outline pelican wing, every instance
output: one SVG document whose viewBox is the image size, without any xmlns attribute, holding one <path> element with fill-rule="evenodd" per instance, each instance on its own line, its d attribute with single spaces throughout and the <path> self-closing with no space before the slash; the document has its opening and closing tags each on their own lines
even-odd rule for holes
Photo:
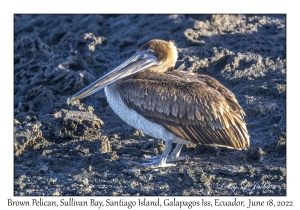
<svg viewBox="0 0 300 210">
<path fill-rule="evenodd" d="M 159 124 L 180 138 L 196 143 L 229 147 L 237 149 L 246 149 L 249 145 L 249 137 L 243 117 L 245 114 L 232 93 L 215 79 L 205 75 L 199 75 L 186 72 L 176 71 L 171 71 L 163 74 L 157 73 L 145 72 L 134 76 L 122 82 L 121 87 L 122 92 L 121 96 L 125 104 L 152 122 Z"/>
</svg>

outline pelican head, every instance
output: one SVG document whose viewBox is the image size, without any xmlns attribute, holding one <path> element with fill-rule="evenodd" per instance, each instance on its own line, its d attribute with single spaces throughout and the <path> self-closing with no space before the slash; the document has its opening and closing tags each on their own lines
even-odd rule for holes
<svg viewBox="0 0 300 210">
<path fill-rule="evenodd" d="M 95 93 L 109 85 L 115 82 L 128 76 L 146 69 L 152 71 L 161 72 L 165 72 L 174 68 L 178 56 L 177 49 L 173 41 L 168 42 L 163 40 L 151 40 L 138 49 L 136 53 L 128 59 L 114 69 L 97 80 L 82 90 L 67 99 L 67 104 L 69 104 L 73 101 L 89 96 Z"/>
</svg>

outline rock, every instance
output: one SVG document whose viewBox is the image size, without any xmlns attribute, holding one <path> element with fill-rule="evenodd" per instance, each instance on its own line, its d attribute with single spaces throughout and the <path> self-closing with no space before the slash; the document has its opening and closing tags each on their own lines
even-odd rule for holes
<svg viewBox="0 0 300 210">
<path fill-rule="evenodd" d="M 247 152 L 247 159 L 250 160 L 248 159 L 252 160 L 250 159 L 255 160 L 259 160 L 261 162 L 263 161 L 263 157 L 265 154 L 265 152 L 259 147 L 257 148 L 249 149 Z"/>
<path fill-rule="evenodd" d="M 240 173 L 245 172 L 245 170 L 243 166 L 239 166 L 227 165 L 223 165 L 225 166 L 221 166 L 221 167 L 218 171 L 218 173 L 227 175 L 231 176 L 235 176 L 239 174 Z"/>
<path fill-rule="evenodd" d="M 141 172 L 140 169 L 123 169 L 122 172 L 128 175 L 133 175 L 131 176 L 138 177 L 139 176 Z"/>
<path fill-rule="evenodd" d="M 93 132 L 98 129 L 100 129 L 103 125 L 105 123 L 94 114 L 90 112 L 74 111 L 73 111 L 62 109 L 61 111 L 57 112 L 52 115 L 48 115 L 43 118 L 43 123 L 47 124 L 53 135 L 57 138 L 78 138 L 86 135 L 89 133 Z"/>
<path fill-rule="evenodd" d="M 15 156 L 20 156 L 18 155 L 22 154 L 26 147 L 34 145 L 38 139 L 42 139 L 42 132 L 40 129 L 42 125 L 41 122 L 37 121 L 38 122 L 30 123 L 26 123 L 21 129 L 17 129 L 17 130 L 14 134 L 14 146 Z"/>
<path fill-rule="evenodd" d="M 100 153 L 108 153 L 112 151 L 111 144 L 108 138 L 106 137 L 108 136 L 101 136 L 99 143 L 100 145 L 99 144 L 99 149 Z"/>
<path fill-rule="evenodd" d="M 47 172 L 48 170 L 48 166 L 46 165 L 42 165 L 38 170 L 39 172 L 43 174 Z"/>
</svg>

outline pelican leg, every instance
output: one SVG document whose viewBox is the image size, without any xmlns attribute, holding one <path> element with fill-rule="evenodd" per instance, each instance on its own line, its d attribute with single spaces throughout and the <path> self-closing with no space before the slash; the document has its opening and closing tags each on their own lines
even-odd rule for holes
<svg viewBox="0 0 300 210">
<path fill-rule="evenodd" d="M 177 161 L 184 160 L 187 158 L 185 157 L 179 157 L 181 150 L 183 146 L 183 144 L 180 144 L 178 142 L 175 148 L 171 154 L 172 155 L 169 155 L 166 161 L 166 162 L 170 163 L 168 162 L 173 162 Z"/>
<path fill-rule="evenodd" d="M 168 155 L 166 161 L 167 163 L 179 161 L 184 160 L 187 158 L 185 157 L 179 157 L 181 150 L 183 146 L 183 144 L 180 144 L 178 143 L 175 148 L 171 154 L 172 155 Z M 147 158 L 146 161 L 151 162 L 155 161 L 153 160 L 157 160 L 161 157 L 158 156 L 154 156 L 156 157 Z"/>
<path fill-rule="evenodd" d="M 149 162 L 141 164 L 146 167 L 155 168 L 163 167 L 176 166 L 173 164 L 167 164 L 166 162 L 168 155 L 170 152 L 172 148 L 172 140 L 167 140 L 166 142 L 165 140 L 165 145 L 164 150 L 160 158 L 158 159 L 154 159 L 154 158 Z"/>
</svg>

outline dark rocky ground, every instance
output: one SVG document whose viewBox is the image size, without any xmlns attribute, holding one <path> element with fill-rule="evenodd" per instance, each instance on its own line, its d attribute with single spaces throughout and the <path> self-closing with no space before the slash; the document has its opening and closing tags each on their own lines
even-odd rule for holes
<svg viewBox="0 0 300 210">
<path fill-rule="evenodd" d="M 286 15 L 209 15 L 14 15 L 14 195 L 173 195 L 286 195 Z M 103 91 L 68 107 L 66 103 L 67 98 L 83 88 L 119 64 L 135 52 L 138 47 L 154 38 L 173 40 L 177 43 L 179 54 L 176 69 L 207 74 L 217 79 L 232 91 L 246 112 L 246 121 L 251 140 L 251 146 L 248 151 L 237 151 L 198 145 L 192 145 L 183 148 L 182 155 L 187 156 L 187 160 L 179 162 L 175 167 L 156 169 L 136 168 L 130 161 L 140 162 L 146 156 L 161 155 L 165 142 L 145 135 L 124 123 L 116 116 L 108 105 Z"/>
</svg>

